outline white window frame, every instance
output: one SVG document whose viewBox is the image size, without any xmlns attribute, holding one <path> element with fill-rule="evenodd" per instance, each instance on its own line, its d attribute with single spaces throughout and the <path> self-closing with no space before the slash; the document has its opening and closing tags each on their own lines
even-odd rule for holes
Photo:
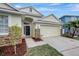
<svg viewBox="0 0 79 59">
<path fill-rule="evenodd" d="M 0 31 L 0 35 L 8 35 L 9 33 L 9 25 L 8 28 L 8 32 L 3 33 L 5 32 L 1 33 Z M 6 16 L 7 18 L 8 19 L 10 18 L 8 16 L 4 15 L 0 15 L 1 16 L 5 17 Z M 8 20 L 8 24 L 7 25 L 9 24 L 9 20 Z"/>
</svg>

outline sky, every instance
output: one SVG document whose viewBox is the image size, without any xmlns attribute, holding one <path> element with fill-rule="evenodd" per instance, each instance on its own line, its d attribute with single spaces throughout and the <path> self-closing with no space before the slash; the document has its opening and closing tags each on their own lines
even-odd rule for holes
<svg viewBox="0 0 79 59">
<path fill-rule="evenodd" d="M 65 15 L 79 15 L 79 3 L 11 3 L 11 7 L 12 6 L 16 8 L 19 8 L 31 6 L 33 7 L 41 13 L 46 16 L 50 15 L 48 14 L 53 14 L 57 17 L 59 18 Z"/>
</svg>

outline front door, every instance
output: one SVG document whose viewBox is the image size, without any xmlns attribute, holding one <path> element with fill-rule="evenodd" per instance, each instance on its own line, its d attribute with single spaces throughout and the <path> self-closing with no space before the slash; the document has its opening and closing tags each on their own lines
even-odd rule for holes
<svg viewBox="0 0 79 59">
<path fill-rule="evenodd" d="M 26 36 L 30 36 L 30 26 L 24 26 L 24 33 Z"/>
</svg>

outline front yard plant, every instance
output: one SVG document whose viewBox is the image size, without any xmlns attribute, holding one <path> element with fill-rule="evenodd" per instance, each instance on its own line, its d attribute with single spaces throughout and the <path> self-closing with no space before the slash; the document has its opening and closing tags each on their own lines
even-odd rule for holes
<svg viewBox="0 0 79 59">
<path fill-rule="evenodd" d="M 10 29 L 9 34 L 11 39 L 11 43 L 14 45 L 15 44 L 20 40 L 22 35 L 21 28 L 15 25 L 13 26 L 11 26 Z"/>
<path fill-rule="evenodd" d="M 21 38 L 22 34 L 21 33 L 21 28 L 15 25 L 10 27 L 9 28 L 9 34 L 8 35 L 0 36 L 0 46 L 10 45 L 14 45 L 14 44 L 19 42 Z"/>
<path fill-rule="evenodd" d="M 21 32 L 21 28 L 15 25 L 13 26 L 12 27 L 11 25 L 9 34 L 11 39 L 10 41 L 13 46 L 14 44 L 15 55 L 16 53 L 16 43 L 17 45 L 20 41 L 22 35 Z"/>
</svg>

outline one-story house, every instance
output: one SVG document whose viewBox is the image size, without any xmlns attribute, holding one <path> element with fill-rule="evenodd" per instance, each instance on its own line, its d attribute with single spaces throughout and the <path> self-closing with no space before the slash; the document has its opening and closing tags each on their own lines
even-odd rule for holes
<svg viewBox="0 0 79 59">
<path fill-rule="evenodd" d="M 36 29 L 40 29 L 39 33 L 40 31 L 40 36 L 43 37 L 55 36 L 59 36 L 60 34 L 61 25 L 59 19 L 55 16 L 52 14 L 48 16 L 45 16 L 43 15 L 38 11 L 34 8 L 32 7 L 26 7 L 17 9 L 13 7 L 8 4 L 4 3 L 0 3 L 0 35 L 9 35 L 9 27 L 15 25 L 16 25 L 22 29 L 22 34 L 23 34 L 27 37 L 35 37 L 35 33 L 36 35 L 35 30 Z"/>
</svg>

